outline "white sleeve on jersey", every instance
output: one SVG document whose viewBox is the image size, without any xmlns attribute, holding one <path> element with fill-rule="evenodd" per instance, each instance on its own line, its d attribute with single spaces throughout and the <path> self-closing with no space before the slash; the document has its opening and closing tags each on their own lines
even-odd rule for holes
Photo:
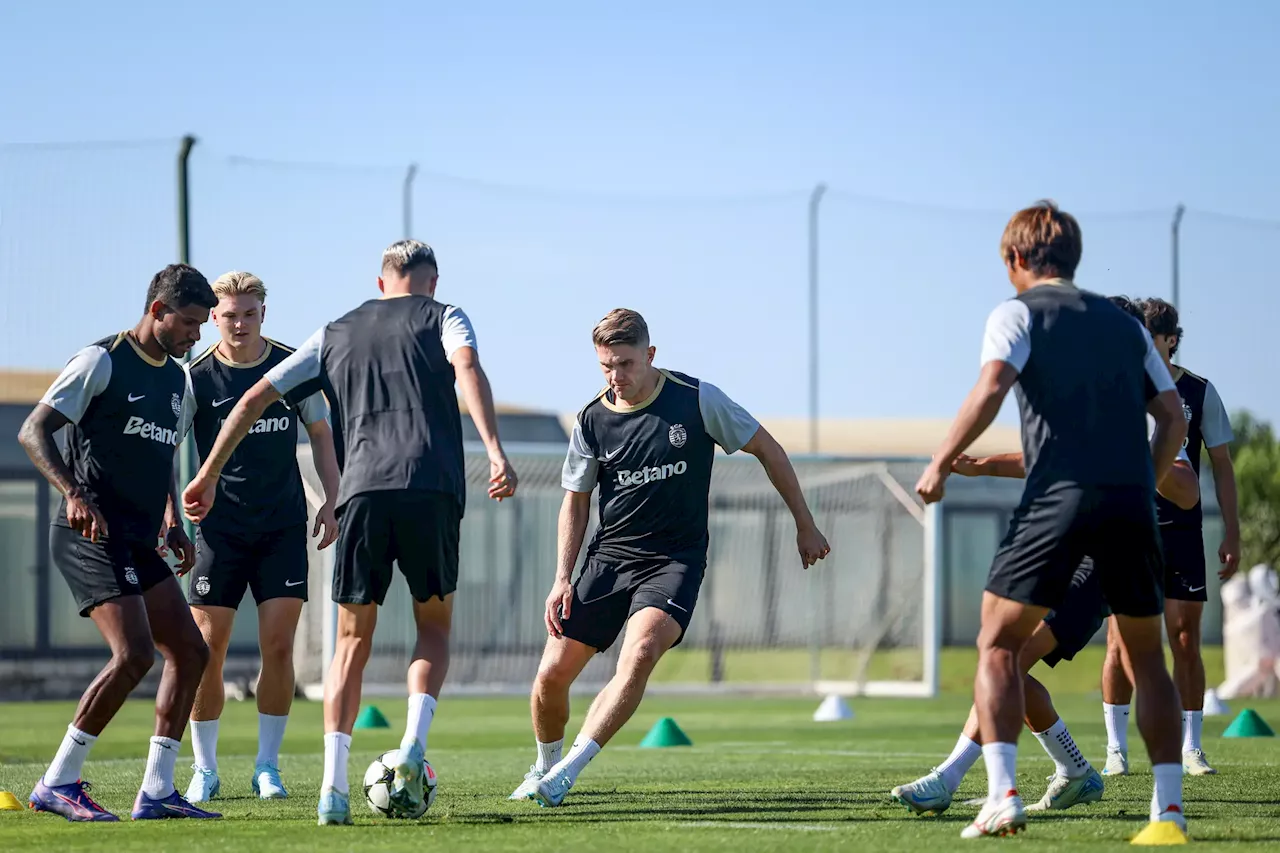
<svg viewBox="0 0 1280 853">
<path fill-rule="evenodd" d="M 1232 427 L 1223 403 L 1215 386 L 1206 380 L 1206 386 L 1201 415 L 1201 434 L 1206 448 L 1213 448 L 1230 443 L 1234 437 Z"/>
<path fill-rule="evenodd" d="M 310 337 L 293 353 L 266 373 L 265 377 L 281 396 L 285 396 L 291 391 L 304 383 L 318 378 L 321 370 L 321 354 L 323 346 L 324 330 L 323 327 Z"/>
<path fill-rule="evenodd" d="M 980 360 L 980 367 L 997 360 L 1006 362 L 1020 373 L 1026 365 L 1031 351 L 1030 330 L 1031 321 L 1030 312 L 1026 304 L 1016 299 L 1009 299 L 999 305 L 990 313 L 985 327 Z"/>
<path fill-rule="evenodd" d="M 562 486 L 566 491 L 577 492 L 591 492 L 597 484 L 599 464 L 595 454 L 587 444 L 580 422 L 575 421 L 562 471 Z"/>
<path fill-rule="evenodd" d="M 1155 427 L 1155 418 L 1148 413 L 1147 417 L 1149 440 L 1154 437 Z M 1176 459 L 1190 464 L 1190 459 L 1185 445 L 1180 448 Z"/>
<path fill-rule="evenodd" d="M 197 402 L 188 366 L 184 364 L 185 385 L 178 428 L 178 435 L 180 439 L 188 433 L 194 420 L 197 409 Z"/>
<path fill-rule="evenodd" d="M 299 415 L 304 426 L 323 421 L 327 418 L 329 410 L 326 400 L 321 392 L 316 392 L 303 400 L 298 406 Z"/>
<path fill-rule="evenodd" d="M 43 396 L 40 402 L 53 408 L 73 423 L 79 423 L 93 398 L 105 390 L 111 378 L 111 360 L 108 352 L 102 347 L 94 345 L 85 348 L 76 353 Z"/>
<path fill-rule="evenodd" d="M 441 340 L 447 358 L 451 360 L 453 355 L 460 349 L 464 347 L 470 347 L 478 352 L 475 333 L 471 322 L 465 313 L 458 307 L 450 305 L 446 309 L 443 316 L 441 328 Z"/>
<path fill-rule="evenodd" d="M 727 453 L 731 454 L 741 449 L 756 433 L 760 427 L 759 422 L 742 407 L 731 399 L 719 388 L 708 382 L 699 381 L 699 406 L 706 433 Z"/>
<path fill-rule="evenodd" d="M 1170 372 L 1159 353 L 1154 347 L 1153 341 L 1146 327 L 1141 327 L 1145 341 L 1146 351 L 1144 358 L 1144 365 L 1148 377 L 1154 385 L 1157 394 L 1176 389 L 1176 385 Z"/>
</svg>

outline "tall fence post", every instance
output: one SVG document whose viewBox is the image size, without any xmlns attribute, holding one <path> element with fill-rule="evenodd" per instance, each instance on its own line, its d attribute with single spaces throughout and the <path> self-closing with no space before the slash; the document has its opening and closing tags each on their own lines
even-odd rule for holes
<svg viewBox="0 0 1280 853">
<path fill-rule="evenodd" d="M 1179 202 L 1175 210 L 1171 230 L 1171 299 L 1173 307 L 1180 312 L 1180 227 L 1185 211 L 1185 206 Z M 1173 359 L 1177 360 L 1176 352 Z"/>
<path fill-rule="evenodd" d="M 413 239 L 413 208 L 412 189 L 418 166 L 412 162 L 408 167 L 404 180 L 402 201 L 403 237 L 407 239 Z"/>
<path fill-rule="evenodd" d="M 181 141 L 177 163 L 177 207 L 178 261 L 185 264 L 190 264 L 190 249 L 189 156 L 197 139 L 192 135 L 185 135 Z M 193 478 L 196 468 L 196 450 L 194 441 L 189 435 L 183 441 L 179 456 L 179 488 L 184 488 Z M 188 535 L 194 542 L 195 526 L 184 517 L 184 526 Z M 189 350 L 183 359 L 184 363 L 189 362 L 192 356 Z"/>
<path fill-rule="evenodd" d="M 818 453 L 819 381 L 818 374 L 819 344 L 818 339 L 819 227 L 818 216 L 820 202 L 828 187 L 820 182 L 813 190 L 810 198 L 808 223 L 809 227 L 809 367 L 809 449 L 811 453 Z"/>
</svg>

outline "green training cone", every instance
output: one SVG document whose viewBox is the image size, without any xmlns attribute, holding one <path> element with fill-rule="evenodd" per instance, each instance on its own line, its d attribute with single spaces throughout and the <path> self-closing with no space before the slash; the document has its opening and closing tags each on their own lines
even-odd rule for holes
<svg viewBox="0 0 1280 853">
<path fill-rule="evenodd" d="M 1223 733 L 1223 737 L 1273 737 L 1275 733 L 1262 717 L 1255 710 L 1246 708 L 1242 711 Z"/>
<path fill-rule="evenodd" d="M 355 729 L 363 729 L 390 728 L 389 723 L 384 714 L 375 706 L 370 705 L 363 708 L 360 713 L 354 726 Z"/>
<path fill-rule="evenodd" d="M 655 748 L 679 746 L 691 746 L 692 742 L 672 717 L 665 717 L 656 722 L 638 746 L 645 748 Z"/>
</svg>

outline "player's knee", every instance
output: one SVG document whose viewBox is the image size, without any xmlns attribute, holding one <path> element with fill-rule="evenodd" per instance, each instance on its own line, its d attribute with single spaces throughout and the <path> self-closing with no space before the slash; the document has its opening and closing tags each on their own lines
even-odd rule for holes
<svg viewBox="0 0 1280 853">
<path fill-rule="evenodd" d="M 372 638 L 353 633 L 340 635 L 335 641 L 335 656 L 354 664 L 363 665 L 369 659 L 371 652 Z"/>
<path fill-rule="evenodd" d="M 1177 658 L 1185 659 L 1197 657 L 1200 653 L 1200 642 L 1199 631 L 1185 622 L 1180 622 L 1170 626 L 1169 641 L 1172 653 Z"/>
<path fill-rule="evenodd" d="M 155 648 L 151 640 L 130 642 L 122 653 L 114 657 L 112 664 L 120 674 L 134 684 L 140 682 L 148 673 L 155 662 Z"/>
<path fill-rule="evenodd" d="M 539 667 L 535 680 L 535 690 L 540 693 L 555 693 L 567 691 L 571 686 L 574 679 L 573 668 L 560 661 L 544 661 Z"/>
<path fill-rule="evenodd" d="M 180 651 L 178 663 L 191 677 L 197 680 L 201 677 L 211 658 L 211 649 L 201 636 L 189 643 L 184 645 Z"/>
<path fill-rule="evenodd" d="M 293 635 L 285 633 L 269 633 L 260 638 L 260 652 L 264 665 L 279 667 L 292 661 L 294 641 Z"/>
<path fill-rule="evenodd" d="M 663 654 L 664 648 L 658 637 L 651 635 L 645 635 L 634 642 L 628 644 L 620 658 L 618 665 L 620 671 L 646 674 L 652 671 Z"/>
</svg>

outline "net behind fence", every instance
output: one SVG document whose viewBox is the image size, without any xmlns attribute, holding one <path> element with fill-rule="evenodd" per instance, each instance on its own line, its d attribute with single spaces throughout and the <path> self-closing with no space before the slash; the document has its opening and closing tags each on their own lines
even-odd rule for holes
<svg viewBox="0 0 1280 853">
<path fill-rule="evenodd" d="M 755 458 L 723 456 L 716 463 L 712 485 L 709 563 L 692 624 L 683 641 L 661 664 L 653 679 L 658 689 L 803 691 L 815 688 L 898 695 L 928 695 L 932 690 L 937 642 L 928 518 L 903 487 L 918 475 L 921 464 L 801 459 L 795 463 L 806 497 L 833 550 L 827 559 L 805 572 L 796 551 L 794 522 Z M 468 453 L 469 500 L 462 528 L 459 584 L 455 600 L 449 691 L 526 691 L 534 678 L 546 638 L 544 603 L 555 576 L 556 518 L 563 494 L 560 484 L 561 452 L 550 452 L 524 451 L 513 458 L 521 483 L 518 498 L 498 505 L 483 496 L 489 468 L 482 453 Z M 366 692 L 400 694 L 415 635 L 407 586 L 397 578 L 382 609 L 365 680 Z M 332 619 L 326 559 L 317 553 L 312 564 L 312 593 L 298 637 L 299 681 L 318 693 L 324 669 L 326 619 Z M 611 676 L 622 638 L 606 653 L 597 656 L 579 679 L 578 688 L 595 689 Z M 310 458 L 303 458 L 303 470 L 311 476 Z"/>
</svg>

